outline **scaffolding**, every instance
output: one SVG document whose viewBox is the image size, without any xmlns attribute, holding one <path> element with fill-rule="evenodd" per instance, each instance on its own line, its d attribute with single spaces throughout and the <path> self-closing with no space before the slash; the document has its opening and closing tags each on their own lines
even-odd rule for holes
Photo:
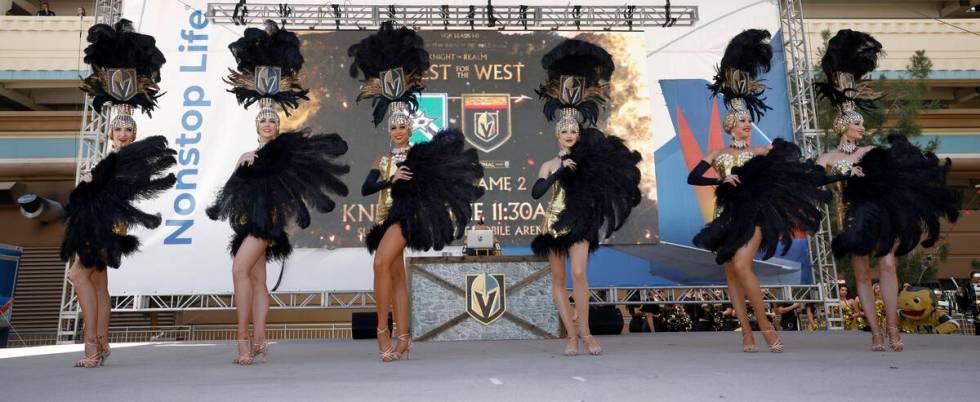
<svg viewBox="0 0 980 402">
<path fill-rule="evenodd" d="M 786 56 L 788 89 L 795 142 L 801 147 L 805 158 L 817 158 L 822 152 L 821 138 L 817 130 L 816 107 L 816 99 L 813 91 L 812 72 L 805 32 L 801 0 L 779 0 L 781 29 L 784 41 L 784 51 Z M 831 248 L 832 233 L 828 205 L 821 206 L 823 216 L 818 231 L 807 237 L 814 283 L 817 287 L 827 322 L 827 329 L 843 330 L 843 322 L 840 308 L 837 271 Z"/>
</svg>

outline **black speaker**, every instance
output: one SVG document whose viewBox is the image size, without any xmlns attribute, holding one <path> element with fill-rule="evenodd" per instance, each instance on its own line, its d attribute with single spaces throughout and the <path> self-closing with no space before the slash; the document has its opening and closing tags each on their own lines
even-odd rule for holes
<svg viewBox="0 0 980 402">
<path fill-rule="evenodd" d="M 377 312 L 354 312 L 351 317 L 352 339 L 377 339 Z M 393 321 L 391 316 L 389 313 L 388 322 L 388 328 L 391 332 L 393 325 Z"/>
<path fill-rule="evenodd" d="M 617 335 L 622 333 L 624 325 L 624 320 L 619 310 L 614 305 L 605 305 L 601 306 L 589 306 L 589 324 L 590 332 L 594 335 Z"/>
</svg>

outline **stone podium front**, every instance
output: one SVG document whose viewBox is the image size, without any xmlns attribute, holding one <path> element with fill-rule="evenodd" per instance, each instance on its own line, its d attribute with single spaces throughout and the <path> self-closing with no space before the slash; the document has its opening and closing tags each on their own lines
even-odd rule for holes
<svg viewBox="0 0 980 402">
<path fill-rule="evenodd" d="M 467 256 L 463 257 L 413 257 L 406 260 L 412 319 L 411 326 L 413 339 L 420 341 L 495 340 L 510 339 L 548 339 L 559 337 L 559 319 L 552 300 L 550 268 L 545 258 L 530 256 Z"/>
</svg>

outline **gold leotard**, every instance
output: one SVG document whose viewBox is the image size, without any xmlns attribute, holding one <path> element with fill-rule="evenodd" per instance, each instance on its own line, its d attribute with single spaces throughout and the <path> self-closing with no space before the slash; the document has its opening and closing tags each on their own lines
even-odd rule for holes
<svg viewBox="0 0 980 402">
<path fill-rule="evenodd" d="M 847 209 L 847 205 L 843 198 L 844 181 L 839 181 L 828 184 L 827 187 L 832 192 L 835 206 L 835 217 L 838 230 L 842 230 L 844 226 L 844 220 Z M 828 175 L 850 175 L 854 162 L 846 159 L 842 159 L 824 167 Z"/>
<path fill-rule="evenodd" d="M 739 167 L 745 164 L 748 160 L 752 159 L 755 155 L 751 150 L 744 150 L 735 154 L 721 152 L 715 158 L 713 164 L 714 169 L 717 171 L 722 180 L 729 175 L 735 167 Z M 721 214 L 722 208 L 716 204 L 714 215 L 715 219 Z"/>
<path fill-rule="evenodd" d="M 549 201 L 541 228 L 541 234 L 550 234 L 556 237 L 567 234 L 567 229 L 560 232 L 554 230 L 553 225 L 557 222 L 559 214 L 565 209 L 566 203 L 566 194 L 557 179 L 552 186 L 552 195 Z"/>
<path fill-rule="evenodd" d="M 405 161 L 408 153 L 396 153 L 398 154 L 389 153 L 381 158 L 379 162 L 380 177 L 386 180 L 390 180 L 394 175 L 398 169 L 398 164 Z M 387 217 L 392 206 L 393 201 L 390 195 L 390 185 L 380 190 L 374 220 L 374 224 L 382 224 Z"/>
</svg>

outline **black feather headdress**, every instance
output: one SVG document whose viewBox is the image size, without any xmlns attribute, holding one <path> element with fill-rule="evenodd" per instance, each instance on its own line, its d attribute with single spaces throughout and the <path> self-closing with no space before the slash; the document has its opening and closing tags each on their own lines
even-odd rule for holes
<svg viewBox="0 0 980 402">
<path fill-rule="evenodd" d="M 737 35 L 729 42 L 712 83 L 707 86 L 714 96 L 722 93 L 728 111 L 724 119 L 724 127 L 726 131 L 730 132 L 739 114 L 749 114 L 754 121 L 758 121 L 770 107 L 765 104 L 763 94 L 767 87 L 757 76 L 770 70 L 773 51 L 769 42 L 771 35 L 767 30 L 755 29 L 748 29 Z"/>
<path fill-rule="evenodd" d="M 84 51 L 84 61 L 92 66 L 92 73 L 83 80 L 81 89 L 93 97 L 93 108 L 100 111 L 105 103 L 117 105 L 129 105 L 125 110 L 127 115 L 132 107 L 140 108 L 149 115 L 156 106 L 156 100 L 161 94 L 157 84 L 160 80 L 160 69 L 166 61 L 161 51 L 156 47 L 155 40 L 152 36 L 135 32 L 131 21 L 122 18 L 113 26 L 102 24 L 93 25 L 88 32 L 87 40 L 89 44 Z"/>
<path fill-rule="evenodd" d="M 565 118 L 575 117 L 578 124 L 594 125 L 601 110 L 609 100 L 609 81 L 615 68 L 612 58 L 606 50 L 591 43 L 575 39 L 570 39 L 564 41 L 544 55 L 541 62 L 543 68 L 547 71 L 548 79 L 535 91 L 541 98 L 545 99 L 544 114 L 549 121 L 561 120 Z"/>
<path fill-rule="evenodd" d="M 235 94 L 238 102 L 246 108 L 259 100 L 268 99 L 262 108 L 271 108 L 271 102 L 278 103 L 285 113 L 289 116 L 289 110 L 297 108 L 301 100 L 308 100 L 307 91 L 299 83 L 299 73 L 305 61 L 300 51 L 300 41 L 296 34 L 278 26 L 272 20 L 266 20 L 264 29 L 254 28 L 247 28 L 242 37 L 230 44 L 229 48 L 236 59 L 237 71 L 232 71 L 224 81 L 234 87 L 228 91 Z"/>
<path fill-rule="evenodd" d="M 863 119 L 856 109 L 869 110 L 876 107 L 875 102 L 881 95 L 873 90 L 863 76 L 877 68 L 878 57 L 884 53 L 880 42 L 866 33 L 845 29 L 839 31 L 828 43 L 826 52 L 821 61 L 821 67 L 826 77 L 826 81 L 815 84 L 817 92 L 821 97 L 828 99 L 837 110 L 837 116 L 834 121 L 833 128 L 836 133 L 843 133 L 853 119 Z"/>
<path fill-rule="evenodd" d="M 414 31 L 406 27 L 397 28 L 389 21 L 382 24 L 377 32 L 349 47 L 348 55 L 351 59 L 350 74 L 353 79 L 363 74 L 361 88 L 357 100 L 372 99 L 373 121 L 376 126 L 383 121 L 391 106 L 392 111 L 407 115 L 413 113 L 418 107 L 418 93 L 424 90 L 423 76 L 430 67 L 429 53 L 425 50 L 423 39 Z"/>
</svg>

